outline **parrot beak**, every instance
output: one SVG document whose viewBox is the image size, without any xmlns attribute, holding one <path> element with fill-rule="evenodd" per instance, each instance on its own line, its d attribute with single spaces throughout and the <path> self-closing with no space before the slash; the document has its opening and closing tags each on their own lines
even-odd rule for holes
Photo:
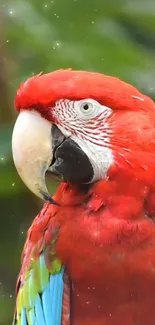
<svg viewBox="0 0 155 325">
<path fill-rule="evenodd" d="M 45 174 L 49 167 L 51 163 L 53 158 L 52 137 L 52 123 L 40 116 L 40 114 L 34 111 L 24 111 L 23 109 L 20 113 L 15 124 L 12 137 L 12 146 L 13 158 L 15 166 L 21 178 L 25 184 L 34 194 L 43 199 L 49 201 L 54 204 L 57 204 L 51 197 L 47 189 L 45 182 Z"/>
</svg>

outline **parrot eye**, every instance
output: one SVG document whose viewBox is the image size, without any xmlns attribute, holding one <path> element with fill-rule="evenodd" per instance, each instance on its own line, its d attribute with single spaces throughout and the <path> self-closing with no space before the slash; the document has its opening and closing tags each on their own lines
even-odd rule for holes
<svg viewBox="0 0 155 325">
<path fill-rule="evenodd" d="M 93 118 L 98 112 L 98 105 L 100 105 L 96 102 L 92 100 L 87 99 L 89 100 L 85 101 L 79 101 L 78 104 L 78 109 L 79 113 L 82 118 Z"/>
<path fill-rule="evenodd" d="M 89 104 L 88 103 L 84 103 L 83 106 L 83 110 L 87 111 L 88 109 L 89 111 Z"/>
<path fill-rule="evenodd" d="M 86 114 L 92 112 L 93 110 L 93 104 L 89 102 L 83 102 L 82 104 L 81 102 L 80 108 L 82 113 Z"/>
</svg>

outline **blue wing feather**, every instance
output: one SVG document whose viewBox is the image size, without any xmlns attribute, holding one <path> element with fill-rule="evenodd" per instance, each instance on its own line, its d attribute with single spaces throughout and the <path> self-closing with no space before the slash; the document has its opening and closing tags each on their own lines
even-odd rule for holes
<svg viewBox="0 0 155 325">
<path fill-rule="evenodd" d="M 60 273 L 54 274 L 48 273 L 48 280 L 45 285 L 45 273 L 40 272 L 40 280 L 42 292 L 37 292 L 35 299 L 31 297 L 30 291 L 29 289 L 28 297 L 29 304 L 27 308 L 23 306 L 19 315 L 18 319 L 14 320 L 14 325 L 61 325 L 62 311 L 62 301 L 64 285 L 64 279 L 63 281 L 64 271 L 64 267 L 61 267 Z M 32 286 L 34 280 L 33 276 L 33 272 L 31 269 L 29 275 L 27 278 L 28 284 L 28 289 Z M 39 258 L 40 270 L 46 267 L 43 254 L 41 254 Z M 24 297 L 24 290 L 23 295 Z"/>
<path fill-rule="evenodd" d="M 36 298 L 35 305 L 35 315 L 38 323 L 42 325 L 46 325 L 44 316 L 43 311 L 43 309 L 41 301 L 39 294 L 38 293 Z"/>
<path fill-rule="evenodd" d="M 21 324 L 23 325 L 27 325 L 26 314 L 25 308 L 23 308 L 21 314 Z"/>
<path fill-rule="evenodd" d="M 46 325 L 60 325 L 61 323 L 62 302 L 63 288 L 63 277 L 64 269 L 62 268 L 60 272 L 60 273 L 54 275 L 50 275 L 49 282 L 47 286 L 42 295 L 42 303 L 45 320 Z"/>
<path fill-rule="evenodd" d="M 47 286 L 42 295 L 42 301 L 44 314 L 45 320 L 46 325 L 51 325 L 51 307 L 49 302 L 52 301 L 52 295 L 50 293 L 50 283 L 51 279 L 50 279 Z"/>
<path fill-rule="evenodd" d="M 63 279 L 64 269 L 62 266 L 61 272 L 52 276 L 51 281 L 51 291 L 54 292 L 54 296 L 53 294 L 52 299 L 53 297 L 52 301 L 53 301 L 52 305 L 51 314 L 52 314 L 51 325 L 57 325 L 61 324 L 61 318 L 62 304 L 63 286 Z M 60 275 L 61 273 L 61 277 Z M 53 288 L 53 291 L 52 290 Z"/>
</svg>

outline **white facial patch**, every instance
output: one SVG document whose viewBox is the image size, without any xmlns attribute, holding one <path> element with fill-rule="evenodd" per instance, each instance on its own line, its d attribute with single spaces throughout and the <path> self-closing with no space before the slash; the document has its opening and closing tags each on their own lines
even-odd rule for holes
<svg viewBox="0 0 155 325">
<path fill-rule="evenodd" d="M 56 119 L 56 123 L 61 132 L 67 137 L 69 137 L 78 144 L 85 153 L 89 159 L 92 165 L 94 172 L 94 176 L 92 182 L 106 177 L 106 174 L 109 168 L 113 161 L 112 151 L 109 146 L 111 134 L 112 131 L 108 123 L 108 119 L 112 113 L 112 109 L 103 105 L 92 99 L 86 99 L 78 101 L 72 101 L 65 99 L 57 101 L 55 106 L 52 110 L 52 114 Z"/>
<path fill-rule="evenodd" d="M 107 147 L 102 147 L 88 141 L 84 141 L 74 136 L 70 137 L 76 142 L 85 153 L 89 159 L 93 168 L 94 172 L 94 176 L 92 180 L 90 181 L 92 182 L 105 178 L 108 170 L 113 160 L 112 151 Z"/>
</svg>

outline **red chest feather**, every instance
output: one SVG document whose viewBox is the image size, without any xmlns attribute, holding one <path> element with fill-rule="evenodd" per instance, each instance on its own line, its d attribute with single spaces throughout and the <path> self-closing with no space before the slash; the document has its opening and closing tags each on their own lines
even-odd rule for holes
<svg viewBox="0 0 155 325">
<path fill-rule="evenodd" d="M 31 235 L 34 241 L 37 240 L 37 234 L 34 230 L 38 227 L 38 231 L 46 236 L 47 243 L 50 240 L 53 233 L 52 227 L 53 221 L 57 230 L 56 253 L 63 263 L 69 276 L 72 281 L 72 321 L 71 325 L 120 325 L 120 323 L 128 325 L 154 325 L 155 315 L 154 301 L 155 295 L 155 225 L 151 216 L 144 211 L 144 204 L 146 207 L 146 188 L 139 188 L 139 191 L 128 183 L 128 189 L 124 190 L 123 196 L 120 189 L 113 186 L 115 190 L 115 196 L 105 181 L 101 184 L 94 185 L 93 191 L 82 192 L 77 196 L 75 190 L 67 185 L 61 185 L 55 197 L 62 205 L 58 207 L 47 205 L 44 209 L 44 213 L 35 222 L 31 231 Z M 151 195 L 148 207 L 151 208 L 150 202 L 154 202 L 153 197 Z"/>
<path fill-rule="evenodd" d="M 106 222 L 102 224 L 102 230 L 97 226 L 97 222 L 91 222 L 87 219 L 80 232 L 78 232 L 78 226 L 75 220 L 70 229 L 67 229 L 67 224 L 61 228 L 57 245 L 57 252 L 64 262 L 68 273 L 72 281 L 73 325 L 107 325 L 105 324 L 114 325 L 120 324 L 120 320 L 127 325 L 145 325 L 149 323 L 145 322 L 150 318 L 149 325 L 153 325 L 155 317 L 154 305 L 155 293 L 155 244 L 153 238 L 148 239 L 147 234 L 143 235 L 145 231 L 145 222 L 140 225 L 136 225 L 128 228 L 124 225 L 124 229 L 120 229 L 118 224 L 112 229 L 110 223 Z M 115 231 L 118 235 L 117 243 Z M 87 230 L 87 236 L 84 235 Z M 110 235 L 107 234 L 111 231 Z"/>
<path fill-rule="evenodd" d="M 73 283 L 73 325 L 119 325 L 120 321 L 128 325 L 153 325 L 155 317 L 154 303 L 155 295 L 155 227 L 154 222 L 145 215 L 143 211 L 143 201 L 139 191 L 139 197 L 134 198 L 131 194 L 122 197 L 118 191 L 114 198 L 108 194 L 109 203 L 105 195 L 101 197 L 98 193 L 81 208 L 72 209 L 66 208 L 66 214 L 64 209 L 63 221 L 61 226 L 57 243 L 57 251 L 65 264 Z"/>
</svg>

